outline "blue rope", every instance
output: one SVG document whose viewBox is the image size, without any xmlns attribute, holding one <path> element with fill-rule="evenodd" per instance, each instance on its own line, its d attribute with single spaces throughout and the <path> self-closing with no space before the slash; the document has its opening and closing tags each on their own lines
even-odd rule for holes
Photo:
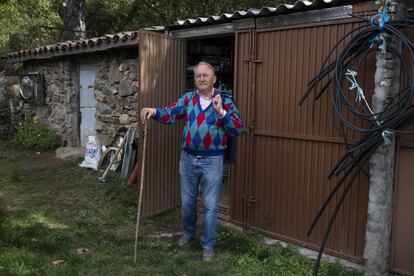
<svg viewBox="0 0 414 276">
<path fill-rule="evenodd" d="M 371 18 L 371 24 L 374 25 L 376 25 L 375 24 L 374 20 L 378 18 L 378 25 L 381 30 L 385 29 L 384 28 L 385 23 L 389 21 L 389 18 L 388 11 L 386 3 L 384 3 L 383 10 L 375 15 Z"/>
</svg>

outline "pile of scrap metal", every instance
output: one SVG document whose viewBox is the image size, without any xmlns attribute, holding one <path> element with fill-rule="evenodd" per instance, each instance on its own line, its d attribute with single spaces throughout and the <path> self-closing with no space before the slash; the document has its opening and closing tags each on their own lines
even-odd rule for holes
<svg viewBox="0 0 414 276">
<path fill-rule="evenodd" d="M 103 175 L 98 179 L 102 182 L 105 182 L 107 175 L 110 171 L 118 171 L 120 168 L 120 174 L 122 178 L 127 178 L 129 175 L 134 176 L 130 173 L 133 171 L 135 161 L 137 144 L 136 137 L 136 126 L 132 125 L 127 128 L 123 127 L 118 130 L 112 142 L 109 146 L 103 148 L 103 152 L 99 161 L 98 168 L 99 170 L 103 171 Z"/>
</svg>

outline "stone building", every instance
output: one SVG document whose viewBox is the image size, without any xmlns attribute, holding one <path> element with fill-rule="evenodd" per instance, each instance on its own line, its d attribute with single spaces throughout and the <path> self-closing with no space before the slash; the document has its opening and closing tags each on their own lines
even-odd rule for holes
<svg viewBox="0 0 414 276">
<path fill-rule="evenodd" d="M 47 46 L 28 53 L 20 57 L 15 58 L 22 63 L 16 75 L 21 77 L 3 77 L 0 81 L 0 87 L 5 91 L 12 81 L 12 86 L 24 81 L 24 77 L 28 77 L 36 83 L 36 95 L 26 100 L 15 93 L 2 96 L 10 98 L 8 115 L 1 116 L 5 122 L 10 119 L 14 125 L 20 121 L 18 117 L 27 118 L 36 116 L 53 128 L 62 136 L 64 144 L 68 146 L 85 146 L 88 135 L 96 135 L 102 144 L 109 144 L 117 130 L 123 126 L 127 126 L 137 121 L 137 102 L 138 98 L 137 71 L 138 41 L 136 32 L 126 32 L 92 39 L 74 42 L 70 41 Z"/>
</svg>

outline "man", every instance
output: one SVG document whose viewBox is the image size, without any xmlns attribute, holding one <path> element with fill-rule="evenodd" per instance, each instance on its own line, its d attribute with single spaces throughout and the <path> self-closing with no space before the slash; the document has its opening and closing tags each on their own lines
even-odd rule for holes
<svg viewBox="0 0 414 276">
<path fill-rule="evenodd" d="M 201 238 L 201 243 L 203 250 L 203 261 L 210 261 L 214 260 L 214 251 L 217 217 L 217 210 L 220 189 L 223 177 L 223 156 L 226 149 L 228 136 L 236 136 L 242 133 L 242 124 L 239 113 L 231 97 L 213 88 L 216 78 L 213 68 L 209 63 L 201 62 L 194 67 L 194 79 L 196 90 L 185 93 L 178 101 L 163 108 L 142 108 L 140 116 L 143 123 L 146 119 L 153 118 L 159 122 L 166 124 L 171 124 L 185 117 L 185 124 L 181 146 L 182 150 L 179 167 L 179 171 L 181 182 L 181 213 L 183 228 L 183 235 L 177 243 L 181 246 L 185 245 L 195 236 L 197 215 L 196 204 L 199 187 L 200 187 L 203 206 L 203 234 Z"/>
</svg>

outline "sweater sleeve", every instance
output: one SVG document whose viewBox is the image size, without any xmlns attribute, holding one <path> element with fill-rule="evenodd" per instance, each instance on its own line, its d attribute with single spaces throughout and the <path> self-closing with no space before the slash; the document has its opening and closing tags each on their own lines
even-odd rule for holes
<svg viewBox="0 0 414 276">
<path fill-rule="evenodd" d="M 186 117 L 186 104 L 188 103 L 189 99 L 188 94 L 183 94 L 185 95 L 181 96 L 177 102 L 169 104 L 163 108 L 156 108 L 156 113 L 154 117 L 155 120 L 161 123 L 166 124 L 173 124 L 177 122 L 177 121 Z"/>
<path fill-rule="evenodd" d="M 241 134 L 243 130 L 243 125 L 240 116 L 240 114 L 232 98 L 228 97 L 224 97 L 224 108 L 227 112 L 225 116 L 220 119 L 227 134 L 231 136 L 237 136 Z"/>
</svg>

